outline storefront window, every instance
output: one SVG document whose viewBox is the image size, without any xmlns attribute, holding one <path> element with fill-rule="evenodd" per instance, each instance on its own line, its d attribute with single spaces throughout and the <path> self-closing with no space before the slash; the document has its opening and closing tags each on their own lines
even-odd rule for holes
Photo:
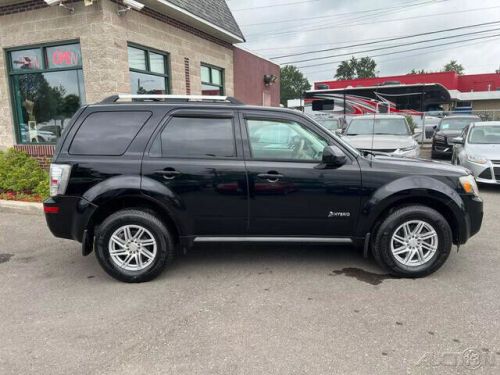
<svg viewBox="0 0 500 375">
<path fill-rule="evenodd" d="M 51 46 L 45 46 L 22 50 L 8 51 L 10 66 L 9 71 L 15 121 L 18 139 L 19 143 L 55 143 L 60 136 L 73 115 L 84 102 L 85 98 L 81 56 L 79 44 L 74 43 L 65 45 Z"/>
<path fill-rule="evenodd" d="M 164 54 L 141 47 L 129 46 L 128 51 L 131 91 L 132 94 L 168 94 L 168 56 Z"/>
<path fill-rule="evenodd" d="M 201 68 L 202 94 L 205 95 L 223 95 L 224 93 L 223 73 L 223 69 L 212 66 L 206 65 L 202 65 Z"/>
</svg>

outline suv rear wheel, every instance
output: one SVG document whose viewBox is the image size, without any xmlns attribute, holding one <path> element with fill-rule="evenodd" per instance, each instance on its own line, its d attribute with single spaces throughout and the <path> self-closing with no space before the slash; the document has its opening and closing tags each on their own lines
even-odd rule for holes
<svg viewBox="0 0 500 375">
<path fill-rule="evenodd" d="M 98 229 L 96 240 L 96 256 L 100 264 L 109 275 L 119 280 L 127 282 L 141 282 L 148 281 L 159 275 L 165 266 L 173 259 L 174 249 L 171 235 L 162 221 L 151 212 L 135 209 L 128 209 L 116 212 L 105 219 Z"/>
<path fill-rule="evenodd" d="M 378 263 L 389 271 L 392 275 L 406 277 L 420 277 L 428 275 L 434 272 L 442 266 L 450 254 L 452 243 L 452 233 L 449 225 L 445 218 L 437 211 L 426 206 L 418 205 L 413 205 L 400 208 L 388 215 L 379 227 L 375 238 L 373 250 L 374 256 Z"/>
</svg>

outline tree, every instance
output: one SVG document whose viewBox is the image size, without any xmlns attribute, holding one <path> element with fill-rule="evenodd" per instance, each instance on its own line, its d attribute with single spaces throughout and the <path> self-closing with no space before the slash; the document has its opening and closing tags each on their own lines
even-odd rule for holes
<svg viewBox="0 0 500 375">
<path fill-rule="evenodd" d="M 407 74 L 407 75 L 418 74 L 424 74 L 429 73 L 424 70 L 425 69 L 415 70 L 417 69 L 413 69 L 408 73 Z"/>
<path fill-rule="evenodd" d="M 335 78 L 342 80 L 346 80 L 358 78 L 369 78 L 376 77 L 376 62 L 371 58 L 367 56 L 360 59 L 359 60 L 353 57 L 349 60 L 342 61 L 338 67 L 336 71 Z"/>
<path fill-rule="evenodd" d="M 357 61 L 356 70 L 357 78 L 371 78 L 376 77 L 376 62 L 371 58 L 367 56 L 362 58 Z"/>
<path fill-rule="evenodd" d="M 340 80 L 350 80 L 355 78 L 356 70 L 356 66 L 357 60 L 353 57 L 352 56 L 351 60 L 346 60 L 341 62 L 336 71 L 335 78 L 339 79 Z"/>
<path fill-rule="evenodd" d="M 312 88 L 309 82 L 299 70 L 298 68 L 292 65 L 288 65 L 281 68 L 280 77 L 280 85 L 281 97 L 280 101 L 285 107 L 287 104 L 287 100 L 294 99 L 302 97 L 303 92 Z"/>
<path fill-rule="evenodd" d="M 444 66 L 442 70 L 443 71 L 453 71 L 460 75 L 462 75 L 464 71 L 464 67 L 455 60 L 452 60 Z"/>
</svg>

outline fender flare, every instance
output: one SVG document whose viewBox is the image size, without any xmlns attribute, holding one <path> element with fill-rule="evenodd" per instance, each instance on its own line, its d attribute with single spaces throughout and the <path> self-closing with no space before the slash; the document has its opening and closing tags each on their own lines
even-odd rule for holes
<svg viewBox="0 0 500 375">
<path fill-rule="evenodd" d="M 435 178 L 424 176 L 414 175 L 402 177 L 378 188 L 360 208 L 359 222 L 357 236 L 364 237 L 370 232 L 377 221 L 385 211 L 399 202 L 403 203 L 406 201 L 418 201 L 422 203 L 428 202 L 431 209 L 434 202 L 445 208 L 452 216 L 458 226 L 459 231 L 464 230 L 468 227 L 466 220 L 465 204 L 460 196 L 455 190 L 445 183 Z"/>
<path fill-rule="evenodd" d="M 103 206 L 119 199 L 130 198 L 140 199 L 146 201 L 151 205 L 157 207 L 160 211 L 168 216 L 175 226 L 179 236 L 184 236 L 192 232 L 188 229 L 192 228 L 186 218 L 182 203 L 176 195 L 163 184 L 155 180 L 145 177 L 129 175 L 122 175 L 109 178 L 94 186 L 84 193 L 80 205 L 81 211 L 91 210 L 86 226 L 90 223 L 96 212 Z"/>
</svg>

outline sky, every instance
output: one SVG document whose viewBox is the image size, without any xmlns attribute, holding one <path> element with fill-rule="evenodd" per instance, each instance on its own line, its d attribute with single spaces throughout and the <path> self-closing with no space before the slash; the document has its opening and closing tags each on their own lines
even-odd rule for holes
<svg viewBox="0 0 500 375">
<path fill-rule="evenodd" d="M 311 82 L 333 79 L 339 61 L 350 58 L 385 54 L 411 49 L 415 50 L 372 58 L 377 62 L 377 75 L 382 76 L 404 74 L 414 69 L 438 72 L 449 60 L 456 60 L 465 67 L 465 74 L 492 72 L 500 68 L 500 0 L 494 0 L 294 0 L 226 0 L 246 39 L 240 46 L 279 63 L 291 63 L 300 69 Z M 362 46 L 348 47 L 354 44 L 368 43 L 380 40 L 485 23 L 498 21 L 498 23 Z M 301 62 L 296 61 L 333 55 L 343 55 L 326 59 Z M 406 44 L 397 48 L 363 52 L 370 49 Z M 422 49 L 414 49 L 451 42 L 457 43 Z M 308 53 L 312 51 L 331 48 L 335 50 L 318 53 Z M 308 52 L 301 56 L 277 57 L 302 52 Z M 448 38 L 432 41 L 427 39 Z"/>
</svg>

